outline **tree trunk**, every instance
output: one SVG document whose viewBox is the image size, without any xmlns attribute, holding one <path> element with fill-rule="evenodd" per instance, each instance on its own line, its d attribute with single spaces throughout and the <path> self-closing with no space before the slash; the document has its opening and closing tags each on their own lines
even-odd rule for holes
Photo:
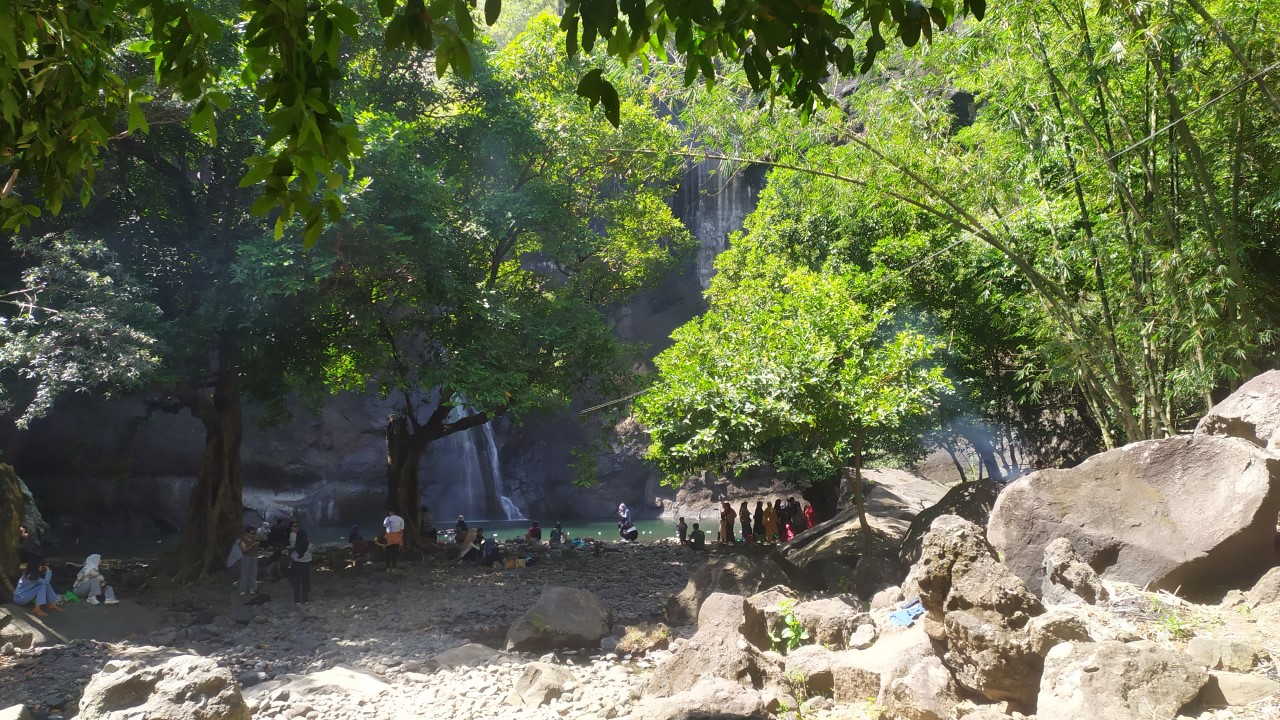
<svg viewBox="0 0 1280 720">
<path fill-rule="evenodd" d="M 187 523 L 178 552 L 177 579 L 187 581 L 203 577 L 209 570 L 222 567 L 232 544 L 243 531 L 243 484 L 240 451 L 243 429 L 240 377 L 235 367 L 231 342 L 224 338 L 219 341 L 217 376 L 211 397 L 200 391 L 190 390 L 179 393 L 192 414 L 203 423 L 206 435 L 204 449 L 194 488 L 190 499 Z"/>
<path fill-rule="evenodd" d="M 972 429 L 960 433 L 973 448 L 979 457 L 982 467 L 986 469 L 987 477 L 998 483 L 1003 482 L 1003 475 L 997 459 L 995 449 L 989 439 L 983 433 Z"/>
<path fill-rule="evenodd" d="M 422 431 L 411 429 L 409 421 L 403 414 L 389 416 L 386 432 L 388 450 L 387 463 L 387 509 L 394 509 L 403 517 L 405 524 L 404 538 L 407 546 L 416 547 L 422 545 L 419 511 L 421 499 L 418 471 L 422 450 L 419 446 Z"/>
<path fill-rule="evenodd" d="M 862 536 L 862 547 L 864 556 L 872 553 L 873 539 L 873 533 L 866 516 L 861 469 L 862 463 L 862 455 L 863 433 L 860 427 L 855 434 L 854 443 L 854 495 Z"/>
</svg>

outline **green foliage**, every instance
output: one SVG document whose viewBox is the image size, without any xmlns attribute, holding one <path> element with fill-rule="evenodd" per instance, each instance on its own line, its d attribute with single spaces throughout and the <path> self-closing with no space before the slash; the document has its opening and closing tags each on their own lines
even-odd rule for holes
<svg viewBox="0 0 1280 720">
<path fill-rule="evenodd" d="M 709 310 L 673 334 L 674 344 L 655 359 L 661 378 L 636 404 L 637 419 L 649 430 L 652 442 L 648 456 L 661 466 L 665 482 L 677 484 L 698 470 L 742 468 L 760 462 L 781 463 L 799 472 L 809 483 L 829 480 L 853 455 L 861 437 L 871 446 L 906 431 L 908 419 L 925 413 L 949 385 L 939 367 L 929 365 L 940 344 L 892 315 L 891 308 L 869 309 L 857 297 L 857 279 L 796 268 L 749 245 L 729 249 L 717 262 L 718 271 L 707 293 Z"/>
<path fill-rule="evenodd" d="M 770 630 L 770 638 L 774 645 L 774 649 L 785 654 L 795 650 L 810 639 L 807 631 L 794 613 L 795 601 L 790 599 L 785 599 L 779 602 L 780 617 L 783 626 L 776 635 Z"/>
<path fill-rule="evenodd" d="M 138 389 L 156 373 L 160 360 L 153 332 L 160 311 L 149 300 L 146 291 L 122 268 L 117 258 L 101 241 L 82 239 L 71 232 L 17 241 L 13 247 L 31 263 L 21 276 L 21 288 L 0 295 L 0 301 L 12 311 L 0 313 L 0 409 L 5 403 L 5 387 L 17 387 L 23 405 L 15 422 L 20 429 L 48 412 L 57 396 L 66 392 L 88 393 Z"/>
<path fill-rule="evenodd" d="M 218 0 L 194 3 L 171 0 L 89 0 L 71 6 L 46 0 L 15 0 L 0 7 L 0 167 L 7 179 L 0 194 L 0 219 L 7 228 L 20 227 L 41 211 L 38 198 L 56 215 L 73 186 L 81 183 L 84 202 L 103 149 L 112 138 L 150 128 L 149 101 L 167 94 L 181 100 L 191 128 L 212 140 L 216 135 L 214 111 L 227 109 L 230 88 L 253 89 L 266 115 L 260 150 L 250 160 L 242 183 L 260 190 L 254 213 L 275 212 L 274 236 L 279 239 L 295 215 L 304 220 L 303 241 L 309 245 L 345 212 L 339 190 L 364 151 L 352 111 L 332 91 L 353 67 L 350 50 L 431 56 L 437 77 L 451 72 L 468 79 L 476 69 L 478 0 L 245 0 L 237 6 Z M 743 62 L 754 89 L 785 97 L 808 113 L 827 96 L 825 86 L 830 67 L 851 74 L 859 62 L 852 43 L 868 28 L 862 60 L 863 71 L 886 46 L 883 29 L 888 28 L 908 47 L 950 24 L 959 9 L 982 18 L 986 0 L 936 0 L 929 8 L 914 0 L 861 0 L 803 8 L 785 0 L 767 0 L 762 4 L 660 3 L 651 7 L 638 0 L 570 0 L 561 23 L 568 57 L 600 47 L 605 54 L 626 61 L 679 53 L 686 59 L 685 83 L 715 80 L 717 62 Z M 621 123 L 621 95 L 599 69 L 586 71 L 577 90 L 617 125 Z M 501 18 L 501 0 L 484 0 L 483 21 L 491 26 Z M 148 80 L 143 64 L 155 69 Z"/>
</svg>

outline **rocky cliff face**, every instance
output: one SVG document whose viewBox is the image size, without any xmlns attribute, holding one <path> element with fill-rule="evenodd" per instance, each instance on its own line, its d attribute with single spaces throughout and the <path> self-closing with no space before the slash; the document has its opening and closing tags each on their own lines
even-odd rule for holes
<svg viewBox="0 0 1280 720">
<path fill-rule="evenodd" d="M 82 532 L 145 532 L 180 528 L 203 443 L 203 428 L 187 414 L 146 416 L 140 401 L 104 402 L 75 399 L 28 431 L 0 437 L 0 451 L 28 480 L 40 504 L 57 525 L 75 525 Z M 427 452 L 422 464 L 424 498 L 441 521 L 460 513 L 487 520 L 513 516 L 565 519 L 608 517 L 619 502 L 627 502 L 641 516 L 658 515 L 662 499 L 673 494 L 660 488 L 656 472 L 643 461 L 644 434 L 633 422 L 621 421 L 617 436 L 596 452 L 597 485 L 587 490 L 573 486 L 572 450 L 591 447 L 591 440 L 618 421 L 601 414 L 580 419 L 576 411 L 529 418 L 519 427 L 503 421 L 437 442 Z M 329 524 L 381 517 L 385 491 L 385 423 L 389 406 L 375 396 L 341 395 L 329 400 L 317 415 L 299 408 L 288 422 L 271 428 L 253 424 L 254 410 L 248 409 L 243 451 L 246 508 L 265 514 L 293 511 L 307 522 Z M 672 201 L 674 211 L 701 241 L 699 253 L 655 287 L 610 313 L 621 338 L 642 345 L 646 361 L 667 347 L 671 331 L 704 310 L 702 293 L 713 272 L 713 262 L 753 208 L 764 181 L 764 171 L 752 168 L 730 176 L 719 174 L 711 163 L 690 167 Z M 488 507 L 484 502 L 487 488 L 509 499 L 502 507 Z"/>
</svg>

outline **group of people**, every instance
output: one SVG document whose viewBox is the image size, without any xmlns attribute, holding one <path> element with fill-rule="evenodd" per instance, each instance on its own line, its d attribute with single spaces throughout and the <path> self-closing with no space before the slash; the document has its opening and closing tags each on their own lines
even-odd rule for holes
<svg viewBox="0 0 1280 720">
<path fill-rule="evenodd" d="M 753 513 L 747 501 L 743 501 L 736 512 L 728 501 L 721 502 L 718 541 L 723 544 L 743 543 L 774 543 L 790 541 L 796 534 L 814 526 L 817 522 L 815 510 L 811 504 L 802 505 L 793 496 L 785 499 L 778 498 L 771 505 L 758 500 Z M 697 547 L 705 547 L 705 534 L 696 522 L 693 526 L 693 532 L 689 532 L 685 519 L 681 516 L 678 523 L 678 534 L 680 543 Z M 740 536 L 735 533 L 735 525 L 740 525 L 741 532 Z"/>
<path fill-rule="evenodd" d="M 310 581 L 312 556 L 309 536 L 296 520 L 282 517 L 278 519 L 274 527 L 265 521 L 260 528 L 245 527 L 243 535 L 232 543 L 226 561 L 227 567 L 238 572 L 238 589 L 241 596 L 256 595 L 260 562 L 265 556 L 265 550 L 275 548 L 277 552 L 276 559 L 288 558 L 285 572 L 293 591 L 295 604 L 308 604 L 310 599 Z"/>
<path fill-rule="evenodd" d="M 53 589 L 53 572 L 46 562 L 40 542 L 27 526 L 21 525 L 19 529 L 19 560 L 23 567 L 22 573 L 14 590 L 13 603 L 20 606 L 33 604 L 33 614 L 45 618 L 49 612 L 60 612 L 59 598 L 82 600 L 91 605 L 103 604 L 112 605 L 118 602 L 113 587 L 107 584 L 106 579 L 101 570 L 101 554 L 90 554 L 77 574 L 69 594 L 62 596 Z"/>
</svg>

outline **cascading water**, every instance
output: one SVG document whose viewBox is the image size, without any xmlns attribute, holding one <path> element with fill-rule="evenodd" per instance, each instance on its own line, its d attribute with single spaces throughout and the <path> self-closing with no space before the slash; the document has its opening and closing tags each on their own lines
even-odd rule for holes
<svg viewBox="0 0 1280 720">
<path fill-rule="evenodd" d="M 438 518 L 443 520 L 463 514 L 470 520 L 523 520 L 524 515 L 515 499 L 508 494 L 503 478 L 495 432 L 489 422 L 478 427 L 453 434 L 432 444 L 424 461 L 426 484 L 424 498 Z M 464 407 L 454 409 L 447 422 L 455 421 L 472 410 Z"/>
</svg>

